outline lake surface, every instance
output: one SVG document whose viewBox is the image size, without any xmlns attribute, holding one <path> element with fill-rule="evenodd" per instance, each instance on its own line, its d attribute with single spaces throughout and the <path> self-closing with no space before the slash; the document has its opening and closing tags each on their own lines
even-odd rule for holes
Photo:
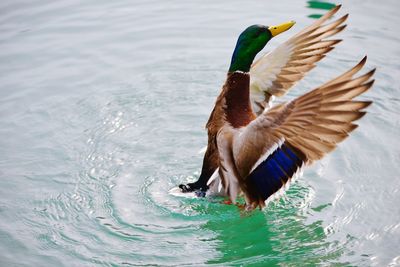
<svg viewBox="0 0 400 267">
<path fill-rule="evenodd" d="M 290 20 L 298 21 L 292 29 L 271 41 L 265 49 L 271 49 L 313 21 L 336 3 L 322 3 L 299 1 L 185 1 L 181 0 L 161 1 L 52 1 L 0 1 L 0 266 L 312 266 L 400 266 L 400 111 L 400 16 L 400 1 L 347 0 L 339 14 L 350 13 L 347 29 L 339 36 L 345 40 L 289 93 L 288 99 L 300 95 L 343 72 L 368 54 L 367 70 L 377 66 L 375 87 L 360 98 L 374 101 L 367 115 L 359 123 L 360 127 L 330 155 L 307 169 L 287 192 L 285 198 L 271 203 L 265 210 L 243 215 L 236 206 L 220 204 L 221 199 L 184 199 L 170 196 L 167 191 L 179 183 L 196 180 L 201 167 L 202 155 L 197 153 L 206 143 L 205 124 L 224 79 L 237 37 L 247 26 L 258 23 L 271 25 Z"/>
</svg>

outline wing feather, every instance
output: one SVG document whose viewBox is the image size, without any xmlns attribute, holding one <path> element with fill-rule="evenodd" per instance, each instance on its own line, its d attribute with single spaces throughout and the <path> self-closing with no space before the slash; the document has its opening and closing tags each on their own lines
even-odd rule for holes
<svg viewBox="0 0 400 267">
<path fill-rule="evenodd" d="M 286 118 L 275 127 L 276 132 L 305 154 L 309 163 L 318 159 L 335 148 L 337 143 L 346 138 L 349 132 L 353 131 L 357 127 L 352 122 L 361 118 L 367 113 L 363 110 L 371 104 L 371 101 L 353 101 L 352 99 L 368 90 L 373 84 L 374 80 L 368 80 L 373 76 L 374 70 L 369 72 L 356 78 L 351 77 L 358 71 L 350 71 L 351 75 L 342 75 L 337 78 L 342 81 L 338 83 L 335 79 L 312 91 L 298 98 L 291 102 L 292 108 L 284 110 L 286 116 L 279 114 Z M 360 70 L 365 63 L 365 59 L 363 59 L 354 69 Z M 315 106 L 310 109 L 310 103 L 319 103 L 320 106 L 316 111 Z M 287 136 L 288 132 L 287 128 L 292 128 L 291 133 L 296 132 L 296 135 Z M 264 116 L 269 116 L 267 111 Z M 347 76 L 347 80 L 342 78 Z M 304 120 L 308 120 L 307 124 Z"/>
<path fill-rule="evenodd" d="M 349 133 L 358 128 L 354 122 L 366 114 L 364 109 L 371 105 L 372 101 L 361 101 L 352 99 L 368 90 L 373 84 L 372 76 L 375 70 L 370 71 L 365 74 L 354 77 L 363 67 L 366 61 L 364 57 L 355 67 L 334 79 L 315 89 L 289 102 L 278 105 L 265 112 L 250 123 L 233 139 L 233 147 L 241 147 L 233 150 L 233 156 L 237 169 L 241 171 L 239 178 L 242 190 L 246 196 L 246 201 L 250 201 L 250 207 L 263 206 L 262 201 L 268 198 L 288 181 L 300 167 L 302 163 L 309 164 L 319 159 L 336 148 L 339 143 L 348 137 Z M 267 192 L 261 191 L 260 187 Z"/>
<path fill-rule="evenodd" d="M 342 31 L 347 26 L 342 24 L 347 20 L 348 14 L 330 23 L 326 24 L 324 23 L 333 16 L 341 7 L 337 6 L 314 23 L 304 29 L 271 52 L 264 55 L 253 64 L 250 70 L 250 91 L 253 110 L 259 115 L 267 106 L 272 96 L 283 96 L 297 82 L 303 78 L 306 73 L 315 67 L 315 63 L 319 61 L 329 52 L 333 49 L 335 45 L 341 41 L 337 39 L 330 40 L 326 39 Z"/>
</svg>

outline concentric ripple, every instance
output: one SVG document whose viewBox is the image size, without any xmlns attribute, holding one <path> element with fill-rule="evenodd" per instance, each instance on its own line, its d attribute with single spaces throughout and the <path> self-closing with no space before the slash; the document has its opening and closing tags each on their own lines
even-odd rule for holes
<svg viewBox="0 0 400 267">
<path fill-rule="evenodd" d="M 350 14 L 349 26 L 340 36 L 345 40 L 288 95 L 287 99 L 299 95 L 347 69 L 365 54 L 369 56 L 369 67 L 378 67 L 375 87 L 364 96 L 374 101 L 358 130 L 332 154 L 304 172 L 281 199 L 272 201 L 265 210 L 246 213 L 236 206 L 223 204 L 223 198 L 181 198 L 170 195 L 168 191 L 177 184 L 197 180 L 203 156 L 197 152 L 207 143 L 204 125 L 223 81 L 237 35 L 247 26 L 255 23 L 272 24 L 287 20 L 297 20 L 292 35 L 322 13 L 334 4 L 280 2 L 206 1 L 83 1 L 1 1 L 0 9 L 0 266 L 332 266 L 400 266 L 400 212 L 398 203 L 400 183 L 398 178 L 400 153 L 398 106 L 400 102 L 398 95 L 400 68 L 397 28 L 399 3 L 392 0 L 381 3 L 367 1 L 346 3 L 342 11 Z M 290 35 L 282 35 L 267 44 L 272 48 Z"/>
</svg>

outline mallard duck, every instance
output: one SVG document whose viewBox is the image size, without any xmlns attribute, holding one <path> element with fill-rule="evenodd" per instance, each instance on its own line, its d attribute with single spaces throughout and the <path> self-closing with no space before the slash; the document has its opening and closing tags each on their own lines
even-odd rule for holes
<svg viewBox="0 0 400 267">
<path fill-rule="evenodd" d="M 368 90 L 373 84 L 372 77 L 374 70 L 356 78 L 353 77 L 362 69 L 366 61 L 366 57 L 352 69 L 319 87 L 289 102 L 268 108 L 273 96 L 283 96 L 298 81 L 341 40 L 326 39 L 345 29 L 344 23 L 348 14 L 330 23 L 324 23 L 339 10 L 338 6 L 309 26 L 271 52 L 263 56 L 253 63 L 254 58 L 264 47 L 270 39 L 289 29 L 294 25 L 293 21 L 270 27 L 259 25 L 249 26 L 239 37 L 231 61 L 226 81 L 218 98 L 206 126 L 208 133 L 208 144 L 203 163 L 202 172 L 198 181 L 194 183 L 179 186 L 184 193 L 195 190 L 203 194 L 209 187 L 216 185 L 219 176 L 223 190 L 234 204 L 239 193 L 243 193 L 248 210 L 263 206 L 268 199 L 286 185 L 301 167 L 321 158 L 327 153 L 331 151 L 358 126 L 352 122 L 366 114 L 362 110 L 370 105 L 371 101 L 354 101 L 353 98 Z"/>
</svg>

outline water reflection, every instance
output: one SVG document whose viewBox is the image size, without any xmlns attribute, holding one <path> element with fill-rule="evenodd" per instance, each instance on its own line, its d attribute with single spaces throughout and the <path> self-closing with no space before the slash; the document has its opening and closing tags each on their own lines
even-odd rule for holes
<svg viewBox="0 0 400 267">
<path fill-rule="evenodd" d="M 236 207 L 232 206 L 223 207 L 223 213 L 217 214 L 203 226 L 204 230 L 211 231 L 216 234 L 216 250 L 221 254 L 207 263 L 214 264 L 246 265 L 274 266 L 285 262 L 285 264 L 310 265 L 331 263 L 339 266 L 348 264 L 340 261 L 341 256 L 346 253 L 346 244 L 353 239 L 349 236 L 343 241 L 329 239 L 330 233 L 326 231 L 321 220 L 309 221 L 310 213 L 319 212 L 329 206 L 328 204 L 315 208 L 310 207 L 313 196 L 313 189 L 300 182 L 287 192 L 287 200 L 283 199 L 270 203 L 269 207 L 262 212 L 257 211 L 239 216 Z M 213 210 L 206 210 L 209 215 Z"/>
<path fill-rule="evenodd" d="M 336 5 L 336 4 L 328 2 L 324 2 L 318 1 L 310 0 L 306 2 L 308 3 L 307 7 L 309 8 L 319 10 L 317 11 L 329 10 L 333 9 Z M 324 15 L 321 13 L 313 13 L 309 15 L 308 16 L 308 17 L 316 19 L 317 19 Z"/>
</svg>

